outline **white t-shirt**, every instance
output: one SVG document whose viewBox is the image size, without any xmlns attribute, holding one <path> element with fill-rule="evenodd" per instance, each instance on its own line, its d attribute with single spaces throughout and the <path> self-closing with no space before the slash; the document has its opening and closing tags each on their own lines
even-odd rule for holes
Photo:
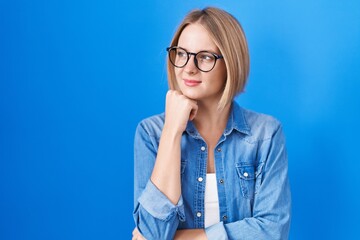
<svg viewBox="0 0 360 240">
<path fill-rule="evenodd" d="M 209 173 L 211 174 L 206 174 L 206 178 L 205 197 L 205 228 L 220 222 L 219 205 L 219 204 L 216 175 L 215 173 Z"/>
</svg>

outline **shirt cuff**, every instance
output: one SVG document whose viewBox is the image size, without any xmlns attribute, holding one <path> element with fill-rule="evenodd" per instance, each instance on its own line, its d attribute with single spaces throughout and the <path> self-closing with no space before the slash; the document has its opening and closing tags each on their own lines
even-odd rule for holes
<svg viewBox="0 0 360 240">
<path fill-rule="evenodd" d="M 219 222 L 219 223 L 213 225 L 206 228 L 205 227 L 205 232 L 208 239 L 217 240 L 228 240 L 227 234 L 224 226 L 223 222 Z"/>
<path fill-rule="evenodd" d="M 138 200 L 144 209 L 154 217 L 164 221 L 166 221 L 171 218 L 174 214 L 178 214 L 180 221 L 185 221 L 185 217 L 182 194 L 176 206 L 152 183 L 151 180 L 149 180 L 143 192 Z"/>
</svg>

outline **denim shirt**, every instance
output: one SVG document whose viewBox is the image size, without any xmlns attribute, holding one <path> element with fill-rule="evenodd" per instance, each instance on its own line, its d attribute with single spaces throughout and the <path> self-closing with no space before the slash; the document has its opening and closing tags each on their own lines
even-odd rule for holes
<svg viewBox="0 0 360 240">
<path fill-rule="evenodd" d="M 220 218 L 218 223 L 204 229 L 207 237 L 212 240 L 234 239 L 239 240 L 246 239 L 253 240 L 288 239 L 291 210 L 291 197 L 288 176 L 288 169 L 287 156 L 284 137 L 281 125 L 277 120 L 270 116 L 254 112 L 241 108 L 237 103 L 233 102 L 227 125 L 215 148 L 208 151 L 213 150 L 218 191 Z M 175 205 L 152 183 L 150 179 L 156 158 L 160 138 L 164 122 L 164 113 L 146 119 L 139 123 L 135 134 L 134 159 L 134 210 L 133 215 L 136 226 L 144 237 L 148 240 L 154 239 L 158 240 L 173 239 L 177 229 L 187 229 L 204 228 L 204 202 L 208 155 L 207 150 L 207 145 L 191 121 L 189 121 L 181 139 L 181 194 L 179 202 Z"/>
</svg>

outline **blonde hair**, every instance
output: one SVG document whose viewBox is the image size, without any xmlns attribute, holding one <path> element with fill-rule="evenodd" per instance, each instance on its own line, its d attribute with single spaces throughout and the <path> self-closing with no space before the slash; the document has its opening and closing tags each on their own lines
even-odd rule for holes
<svg viewBox="0 0 360 240">
<path fill-rule="evenodd" d="M 201 10 L 194 10 L 187 14 L 175 33 L 170 46 L 177 46 L 179 38 L 182 32 L 187 25 L 195 23 L 202 25 L 208 32 L 210 36 L 219 49 L 224 58 L 227 73 L 227 77 L 222 96 L 218 104 L 218 108 L 222 109 L 233 100 L 236 95 L 244 91 L 249 73 L 249 53 L 246 38 L 243 30 L 239 22 L 232 15 L 225 11 L 218 8 L 208 7 Z M 167 63 L 168 81 L 170 89 L 174 89 L 179 90 L 176 79 L 174 67 L 168 59 Z"/>
</svg>

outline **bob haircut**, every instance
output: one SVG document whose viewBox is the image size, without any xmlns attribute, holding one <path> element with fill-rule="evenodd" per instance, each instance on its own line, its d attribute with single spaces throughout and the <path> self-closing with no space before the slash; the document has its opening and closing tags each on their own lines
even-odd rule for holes
<svg viewBox="0 0 360 240">
<path fill-rule="evenodd" d="M 243 30 L 237 19 L 227 12 L 218 8 L 208 7 L 201 10 L 194 10 L 187 14 L 175 33 L 170 46 L 177 46 L 180 35 L 187 25 L 196 23 L 199 24 L 205 28 L 212 39 L 219 49 L 224 58 L 227 73 L 227 77 L 222 96 L 218 104 L 218 109 L 222 109 L 234 99 L 237 94 L 243 92 L 248 78 L 250 65 L 249 54 L 246 38 Z M 175 74 L 174 67 L 167 58 L 167 65 L 168 81 L 170 89 L 179 90 Z"/>
</svg>

